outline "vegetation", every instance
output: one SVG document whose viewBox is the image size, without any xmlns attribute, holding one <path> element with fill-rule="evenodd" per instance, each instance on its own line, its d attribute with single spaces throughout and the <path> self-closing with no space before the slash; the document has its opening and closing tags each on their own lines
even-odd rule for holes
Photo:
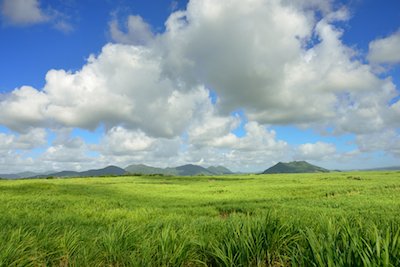
<svg viewBox="0 0 400 267">
<path fill-rule="evenodd" d="M 128 173 L 135 174 L 158 174 L 167 175 L 182 176 L 205 175 L 214 175 L 233 174 L 230 170 L 222 166 L 212 166 L 205 168 L 201 166 L 190 164 L 185 165 L 176 167 L 160 168 L 153 167 L 141 164 L 135 165 L 136 164 L 126 167 L 125 169 Z"/>
<path fill-rule="evenodd" d="M 101 178 L 6 180 L 0 181 L 0 266 L 400 266 L 400 198 L 400 172 L 355 172 L 351 173 L 329 173 L 183 177 L 148 176 Z"/>
<path fill-rule="evenodd" d="M 305 161 L 293 161 L 295 162 L 284 163 L 280 162 L 264 171 L 263 173 L 266 174 L 287 173 L 320 173 L 329 172 L 329 170 L 311 164 Z"/>
</svg>

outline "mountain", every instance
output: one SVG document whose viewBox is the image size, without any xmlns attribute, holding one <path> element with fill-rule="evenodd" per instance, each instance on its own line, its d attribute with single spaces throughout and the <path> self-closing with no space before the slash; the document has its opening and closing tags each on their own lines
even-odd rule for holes
<svg viewBox="0 0 400 267">
<path fill-rule="evenodd" d="M 38 173 L 30 172 L 20 172 L 22 173 L 8 174 L 0 174 L 0 178 L 9 179 L 13 179 L 28 178 L 33 177 L 38 175 Z"/>
<path fill-rule="evenodd" d="M 153 167 L 142 164 L 136 164 L 138 165 L 132 164 L 134 165 L 129 165 L 129 166 L 125 168 L 125 171 L 132 174 L 153 174 L 172 175 L 177 174 L 177 171 L 173 168 L 161 168 Z"/>
<path fill-rule="evenodd" d="M 79 173 L 83 176 L 99 176 L 116 175 L 122 175 L 126 173 L 127 172 L 123 169 L 119 167 L 115 166 L 108 166 L 102 169 L 95 169 L 86 171 Z"/>
<path fill-rule="evenodd" d="M 206 169 L 213 173 L 217 175 L 229 174 L 233 174 L 234 173 L 227 168 L 222 166 L 211 166 Z"/>
<path fill-rule="evenodd" d="M 191 164 L 187 164 L 187 165 L 180 166 L 175 168 L 178 172 L 178 175 L 184 176 L 199 175 L 214 175 L 216 174 L 203 167 L 196 165 Z"/>
<path fill-rule="evenodd" d="M 387 167 L 374 168 L 370 169 L 363 169 L 366 171 L 393 171 L 400 170 L 400 166 L 391 166 Z"/>
<path fill-rule="evenodd" d="M 51 173 L 47 175 L 41 175 L 38 177 L 50 177 L 48 176 L 57 177 L 86 177 L 95 176 L 122 175 L 126 173 L 127 172 L 123 169 L 115 166 L 107 166 L 107 167 L 100 169 L 94 169 L 86 171 L 81 172 L 71 171 L 65 171 L 53 173 Z"/>
<path fill-rule="evenodd" d="M 40 175 L 37 177 L 52 177 L 50 176 L 55 177 L 76 177 L 80 176 L 79 172 L 73 171 L 60 171 L 62 172 L 51 173 L 47 175 Z"/>
<path fill-rule="evenodd" d="M 129 173 L 134 174 L 150 174 L 173 175 L 183 176 L 202 175 L 212 175 L 233 174 L 230 170 L 222 166 L 216 166 L 218 167 L 213 166 L 206 168 L 197 165 L 189 164 L 176 167 L 160 168 L 153 167 L 141 164 L 136 165 L 130 165 L 124 169 Z"/>
<path fill-rule="evenodd" d="M 206 168 L 197 165 L 189 164 L 171 168 L 161 168 L 153 167 L 142 164 L 138 164 L 136 165 L 130 165 L 124 169 L 120 168 L 116 166 L 110 166 L 100 169 L 94 169 L 80 172 L 74 171 L 48 172 L 40 174 L 31 172 L 27 172 L 14 174 L 0 174 L 0 178 L 7 179 L 34 178 L 59 177 L 83 177 L 110 176 L 114 176 L 123 175 L 128 173 L 133 174 L 141 174 L 148 175 L 152 174 L 171 175 L 183 176 L 202 175 L 214 175 L 231 174 L 232 172 L 228 169 L 222 166 L 213 166 Z"/>
<path fill-rule="evenodd" d="M 312 173 L 325 172 L 329 172 L 329 170 L 313 165 L 305 161 L 292 161 L 294 162 L 284 163 L 280 162 L 273 166 L 263 172 L 263 174 L 284 173 Z"/>
</svg>

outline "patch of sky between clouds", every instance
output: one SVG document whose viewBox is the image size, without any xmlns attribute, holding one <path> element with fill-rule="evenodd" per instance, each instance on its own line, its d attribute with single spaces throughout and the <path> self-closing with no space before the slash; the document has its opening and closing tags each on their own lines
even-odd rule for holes
<svg viewBox="0 0 400 267">
<path fill-rule="evenodd" d="M 35 148 L 31 149 L 28 151 L 17 150 L 15 151 L 19 154 L 24 154 L 22 155 L 26 158 L 37 158 L 44 154 L 47 148 L 43 147 L 39 147 L 41 148 Z"/>
<path fill-rule="evenodd" d="M 345 31 L 343 32 L 342 39 L 345 43 L 351 47 L 354 46 L 364 52 L 368 51 L 368 43 L 377 38 L 381 38 L 394 32 L 397 30 L 398 25 L 392 22 L 397 21 L 400 17 L 400 1 L 396 0 L 376 1 L 370 0 L 368 1 L 350 1 L 350 10 L 351 14 L 350 21 L 351 26 L 345 23 L 344 24 Z M 368 30 L 366 30 L 365 21 L 369 21 Z M 346 5 L 347 0 L 342 3 Z M 384 15 L 385 19 L 381 19 Z"/>
<path fill-rule="evenodd" d="M 242 137 L 246 135 L 245 126 L 247 124 L 248 120 L 243 109 L 239 109 L 230 113 L 231 116 L 237 117 L 240 119 L 240 123 L 237 128 L 236 128 L 231 132 L 234 134 L 238 137 Z M 218 96 L 216 92 L 214 90 L 208 89 L 209 93 L 209 97 L 213 105 L 217 105 L 218 101 Z"/>
<path fill-rule="evenodd" d="M 189 136 L 187 132 L 185 132 L 181 134 L 181 138 L 182 142 L 180 144 L 180 150 L 183 151 L 187 151 L 189 146 L 188 144 L 189 142 Z"/>
<path fill-rule="evenodd" d="M 94 158 L 98 158 L 101 154 L 99 152 L 95 151 L 86 151 L 85 154 L 87 157 Z"/>
<path fill-rule="evenodd" d="M 352 151 L 358 148 L 354 142 L 355 136 L 354 134 L 346 134 L 339 136 L 331 136 L 321 135 L 317 134 L 314 130 L 310 129 L 300 129 L 294 126 L 275 126 L 271 128 L 276 132 L 276 138 L 280 140 L 286 141 L 290 145 L 295 145 L 293 146 L 309 143 L 314 143 L 321 142 L 334 144 L 338 152 L 345 152 Z"/>
<path fill-rule="evenodd" d="M 392 155 L 388 155 L 386 152 L 382 151 L 376 151 L 378 152 L 373 152 L 366 154 L 367 159 L 366 160 L 371 163 L 369 164 L 362 164 L 363 168 L 377 168 L 386 167 L 397 166 L 399 165 L 398 160 L 398 158 L 394 158 Z"/>
<path fill-rule="evenodd" d="M 13 133 L 11 130 L 4 126 L 0 125 L 0 133 L 9 134 Z"/>
<path fill-rule="evenodd" d="M 246 116 L 244 111 L 241 109 L 239 110 L 237 110 L 231 113 L 232 116 L 239 117 L 240 121 L 240 123 L 237 128 L 232 131 L 232 133 L 236 135 L 238 137 L 242 137 L 246 135 L 245 125 L 247 124 L 248 120 Z"/>
<path fill-rule="evenodd" d="M 397 92 L 397 96 L 392 99 L 389 103 L 391 105 L 399 101 L 400 99 L 400 87 L 399 89 L 400 81 L 400 64 L 397 64 L 399 65 L 393 67 L 389 72 L 388 75 L 390 75 L 394 84 L 398 86 L 396 88 Z"/>
<path fill-rule="evenodd" d="M 90 144 L 97 144 L 101 141 L 100 140 L 104 134 L 105 130 L 104 125 L 100 125 L 94 131 L 84 130 L 86 129 L 74 128 L 72 131 L 71 136 L 74 137 L 78 137 L 83 139 L 85 143 Z"/>
<path fill-rule="evenodd" d="M 46 131 L 47 138 L 47 142 L 48 146 L 51 146 L 55 140 L 56 138 L 56 133 L 48 129 Z"/>
<path fill-rule="evenodd" d="M 216 105 L 218 100 L 218 96 L 216 92 L 213 90 L 208 90 L 209 92 L 209 97 L 211 101 L 212 104 L 215 105 Z"/>
</svg>

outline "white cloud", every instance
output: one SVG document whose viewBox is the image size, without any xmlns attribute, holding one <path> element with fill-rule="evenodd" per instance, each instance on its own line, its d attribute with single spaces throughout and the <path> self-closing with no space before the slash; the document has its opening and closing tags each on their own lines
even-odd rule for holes
<svg viewBox="0 0 400 267">
<path fill-rule="evenodd" d="M 198 1 L 194 0 L 189 3 L 187 10 L 173 13 L 166 23 L 167 32 L 157 39 L 164 54 L 163 69 L 165 74 L 190 86 L 194 84 L 206 84 L 215 90 L 220 98 L 219 107 L 227 113 L 239 108 L 244 109 L 250 120 L 265 124 L 327 124 L 331 127 L 346 128 L 337 125 L 338 117 L 343 115 L 343 110 L 358 114 L 364 113 L 362 109 L 373 108 L 375 104 L 380 104 L 374 119 L 379 119 L 388 109 L 388 103 L 397 91 L 389 80 L 381 80 L 373 72 L 372 68 L 356 59 L 357 52 L 344 45 L 341 40 L 342 31 L 331 24 L 339 20 L 346 20 L 349 12 L 344 8 L 328 13 L 319 21 L 306 10 L 304 4 L 290 2 L 252 0 L 244 6 L 242 1 Z M 366 96 L 384 100 L 379 103 L 367 103 Z M 365 117 L 352 115 L 356 123 L 361 123 Z M 348 95 L 351 99 L 351 106 L 347 101 L 343 102 L 343 95 Z M 324 10 L 329 10 L 330 2 L 326 1 Z M 387 88 L 392 88 L 389 94 Z"/>
<path fill-rule="evenodd" d="M 284 4 L 293 5 L 298 8 L 300 9 L 311 10 L 318 10 L 323 12 L 323 14 L 330 14 L 333 8 L 333 0 L 283 0 L 282 3 Z"/>
<path fill-rule="evenodd" d="M 395 130 L 385 130 L 385 131 L 377 133 L 358 135 L 356 138 L 356 142 L 361 152 L 368 152 L 385 151 L 394 155 L 398 157 L 400 156 L 400 134 Z"/>
<path fill-rule="evenodd" d="M 378 64 L 396 64 L 400 63 L 400 30 L 387 37 L 374 40 L 374 41 L 370 42 L 369 47 L 368 59 L 371 63 Z"/>
<path fill-rule="evenodd" d="M 127 155 L 135 153 L 142 151 L 150 150 L 155 143 L 156 139 L 146 136 L 143 132 L 139 131 L 129 131 L 121 127 L 115 127 L 110 129 L 102 142 L 101 149 L 105 151 L 105 153 L 115 155 Z"/>
<path fill-rule="evenodd" d="M 32 127 L 42 126 L 44 122 L 43 121 L 45 110 L 45 106 L 47 105 L 48 101 L 46 94 L 29 86 L 23 86 L 23 87 L 16 89 L 9 94 L 4 96 L 2 101 L 0 103 L 0 108 L 2 111 L 0 115 L 0 123 L 12 129 L 23 132 Z"/>
<path fill-rule="evenodd" d="M 113 19 L 109 24 L 110 32 L 112 39 L 116 42 L 125 44 L 142 45 L 146 45 L 153 41 L 154 36 L 151 30 L 151 26 L 144 21 L 142 17 L 136 15 L 134 16 L 132 15 L 127 18 L 126 26 L 126 32 L 122 31 L 119 26 L 117 19 Z"/>
<path fill-rule="evenodd" d="M 9 23 L 16 25 L 27 25 L 41 23 L 48 21 L 50 18 L 40 9 L 40 5 L 38 0 L 3 0 L 1 8 L 2 15 L 6 18 Z"/>
<path fill-rule="evenodd" d="M 347 133 L 365 134 L 368 133 L 380 132 L 386 129 L 400 126 L 400 122 L 396 113 L 396 108 L 399 104 L 399 102 L 393 105 L 390 104 L 391 100 L 399 94 L 391 80 L 392 79 L 381 80 L 380 91 L 355 92 L 353 93 L 343 95 L 339 105 L 337 107 L 337 114 L 335 122 L 336 128 L 335 132 L 338 134 Z"/>
<path fill-rule="evenodd" d="M 4 151 L 0 150 L 0 173 L 3 174 L 17 173 L 25 171 L 34 171 L 36 167 L 37 168 L 42 168 L 43 166 L 42 164 L 38 165 L 39 164 L 35 164 L 35 160 L 33 158 L 29 157 L 24 157 L 24 156 L 20 154 L 10 150 Z"/>
<path fill-rule="evenodd" d="M 184 161 L 194 163 L 200 163 L 204 165 L 224 165 L 236 171 L 253 170 L 259 171 L 274 162 L 290 157 L 290 148 L 288 144 L 281 140 L 277 140 L 275 132 L 255 122 L 248 122 L 244 125 L 245 135 L 240 138 L 231 132 L 238 124 L 238 118 L 206 117 L 208 121 L 213 121 L 205 127 L 206 131 L 201 128 L 201 124 L 195 124 L 188 132 L 189 136 L 189 146 L 183 155 Z"/>
<path fill-rule="evenodd" d="M 68 33 L 72 32 L 74 29 L 74 27 L 68 22 L 64 20 L 59 20 L 54 24 L 54 28 L 58 30 L 67 34 Z"/>
<path fill-rule="evenodd" d="M 5 151 L 9 151 L 18 149 L 19 150 L 28 150 L 39 147 L 44 146 L 47 142 L 47 135 L 45 130 L 41 129 L 30 129 L 27 133 L 21 134 L 8 134 L 0 133 L 0 150 Z"/>
<path fill-rule="evenodd" d="M 14 173 L 26 171 L 31 171 L 43 167 L 43 164 L 39 162 L 37 164 L 34 159 L 27 154 L 33 149 L 40 148 L 44 148 L 47 144 L 47 134 L 45 130 L 41 129 L 30 129 L 25 133 L 21 134 L 13 133 L 0 133 L 0 173 L 6 174 L 9 173 Z"/>
<path fill-rule="evenodd" d="M 177 137 L 171 139 L 150 137 L 140 130 L 130 130 L 119 126 L 109 129 L 100 141 L 99 144 L 91 146 L 93 150 L 97 151 L 101 154 L 100 158 L 109 164 L 117 164 L 124 167 L 134 163 L 145 163 L 154 166 L 166 167 L 168 166 L 175 165 L 179 160 L 182 141 L 181 138 Z"/>
<path fill-rule="evenodd" d="M 16 26 L 20 26 L 20 27 L 33 25 L 38 24 L 47 23 L 52 24 L 54 29 L 58 30 L 65 33 L 71 33 L 74 29 L 70 22 L 70 17 L 48 5 L 45 8 L 41 7 L 41 4 L 39 0 L 2 0 L 0 3 L 0 11 L 4 21 L 5 25 Z"/>
<path fill-rule="evenodd" d="M 62 70 L 50 70 L 46 76 L 46 84 L 42 91 L 37 90 L 31 87 L 23 87 L 15 90 L 0 102 L 0 106 L 4 112 L 0 116 L 0 122 L 10 128 L 20 131 L 27 127 L 34 126 L 47 126 L 76 127 L 93 130 L 103 123 L 109 128 L 119 125 L 123 125 L 128 128 L 139 129 L 152 136 L 173 137 L 181 134 L 195 115 L 196 110 L 210 101 L 206 90 L 200 87 L 185 92 L 167 78 L 162 77 L 159 60 L 153 52 L 147 48 L 115 44 L 108 44 L 103 49 L 101 54 L 97 57 L 90 57 L 87 64 L 79 71 L 73 73 Z"/>
<path fill-rule="evenodd" d="M 335 155 L 337 151 L 335 145 L 333 144 L 321 142 L 318 142 L 314 143 L 309 143 L 303 144 L 297 147 L 295 154 L 295 158 L 301 160 L 312 160 L 319 161 L 326 160 L 326 159 Z"/>
<path fill-rule="evenodd" d="M 216 109 L 226 114 L 238 108 L 243 108 L 249 119 L 264 124 L 285 124 L 322 125 L 334 128 L 336 133 L 378 131 L 387 125 L 387 119 L 394 110 L 389 108 L 390 100 L 397 95 L 396 89 L 390 79 L 382 80 L 373 74 L 371 67 L 355 59 L 356 52 L 343 44 L 340 39 L 342 32 L 330 23 L 338 19 L 346 19 L 347 10 L 343 9 L 328 13 L 320 22 L 297 4 L 283 4 L 279 1 L 252 0 L 244 7 L 234 1 L 203 1 L 191 0 L 186 11 L 175 11 L 166 22 L 167 31 L 159 35 L 152 46 L 108 44 L 97 57 L 91 56 L 84 68 L 74 73 L 61 70 L 50 70 L 46 76 L 46 84 L 42 91 L 29 87 L 23 87 L 15 90 L 0 103 L 5 113 L 0 115 L 0 123 L 19 131 L 28 126 L 44 126 L 55 125 L 93 129 L 103 123 L 109 128 L 120 125 L 127 128 L 140 130 L 151 136 L 172 137 L 182 134 L 194 118 L 203 116 L 201 106 L 209 105 L 208 91 L 202 88 L 204 84 L 216 91 L 219 98 Z M 128 30 L 148 33 L 149 26 L 137 15 L 128 18 Z M 310 47 L 306 46 L 312 35 L 320 40 Z M 218 120 L 215 116 L 203 130 L 207 132 L 214 120 Z M 228 142 L 233 139 L 228 136 L 219 142 Z M 226 122 L 215 122 L 222 125 Z"/>
</svg>

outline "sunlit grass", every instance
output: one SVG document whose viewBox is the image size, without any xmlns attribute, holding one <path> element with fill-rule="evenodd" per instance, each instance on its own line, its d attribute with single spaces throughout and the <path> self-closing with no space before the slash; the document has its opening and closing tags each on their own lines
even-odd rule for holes
<svg viewBox="0 0 400 267">
<path fill-rule="evenodd" d="M 211 177 L 171 177 L 153 176 L 0 181 L 0 266 L 212 266 L 400 266 L 400 172 L 353 172 L 348 173 L 295 174 L 285 175 L 238 175 Z"/>
</svg>

